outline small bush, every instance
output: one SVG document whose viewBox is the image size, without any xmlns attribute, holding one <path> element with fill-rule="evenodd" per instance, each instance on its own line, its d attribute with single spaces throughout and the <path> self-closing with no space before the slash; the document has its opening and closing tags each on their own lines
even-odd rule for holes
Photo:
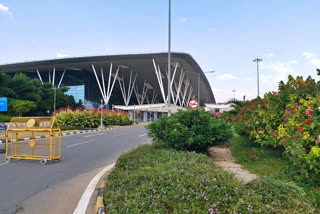
<svg viewBox="0 0 320 214">
<path fill-rule="evenodd" d="M 5 122 L 10 122 L 13 116 L 7 115 L 0 115 L 0 118 Z"/>
<path fill-rule="evenodd" d="M 252 188 L 261 195 L 261 201 L 269 212 L 270 213 L 280 213 L 284 214 L 299 213 L 318 213 L 319 211 L 313 205 L 312 200 L 311 202 L 307 196 L 306 198 L 306 193 L 302 187 L 297 186 L 294 182 L 278 180 L 266 177 L 266 178 L 259 180 L 251 185 Z"/>
<path fill-rule="evenodd" d="M 149 136 L 154 139 L 158 139 L 165 142 L 168 148 L 173 148 L 177 150 L 193 151 L 200 152 L 206 152 L 209 147 L 220 144 L 223 144 L 231 140 L 233 133 L 231 125 L 227 123 L 223 120 L 220 120 L 216 115 L 206 112 L 202 109 L 197 109 L 193 110 L 189 109 L 185 111 L 179 111 L 169 117 L 165 115 L 161 120 L 156 121 L 146 127 L 149 131 Z"/>
</svg>

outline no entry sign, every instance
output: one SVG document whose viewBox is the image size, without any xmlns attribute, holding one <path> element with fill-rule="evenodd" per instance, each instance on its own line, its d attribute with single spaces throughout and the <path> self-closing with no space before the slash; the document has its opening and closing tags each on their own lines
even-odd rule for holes
<svg viewBox="0 0 320 214">
<path fill-rule="evenodd" d="M 191 100 L 188 105 L 189 107 L 193 109 L 197 108 L 199 104 L 197 100 Z"/>
</svg>

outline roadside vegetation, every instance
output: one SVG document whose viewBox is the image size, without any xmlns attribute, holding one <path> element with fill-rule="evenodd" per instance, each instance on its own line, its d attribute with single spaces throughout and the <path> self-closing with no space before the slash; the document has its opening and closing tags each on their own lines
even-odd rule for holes
<svg viewBox="0 0 320 214">
<path fill-rule="evenodd" d="M 107 213 L 238 213 L 319 213 L 318 196 L 310 192 L 316 188 L 300 185 L 289 179 L 283 179 L 285 166 L 288 166 L 289 160 L 283 158 L 280 152 L 265 150 L 252 144 L 246 137 L 235 136 L 232 140 L 231 144 L 228 142 L 232 136 L 232 127 L 223 120 L 212 114 L 197 109 L 178 112 L 170 117 L 166 117 L 148 126 L 149 134 L 154 140 L 153 145 L 144 145 L 137 148 L 128 153 L 121 155 L 116 164 L 115 168 L 109 175 L 105 185 L 104 200 L 105 208 Z M 248 168 L 259 175 L 259 179 L 245 185 L 241 183 L 231 174 L 218 168 L 207 154 L 202 153 L 209 147 L 216 145 L 226 145 L 231 145 L 231 149 L 240 163 L 247 163 Z M 210 133 L 214 133 L 214 139 Z M 276 161 L 280 163 L 278 168 Z M 267 162 L 272 163 L 270 167 Z M 260 165 L 259 160 L 263 161 Z"/>
<path fill-rule="evenodd" d="M 307 182 L 301 178 L 299 167 L 298 168 L 291 164 L 289 159 L 285 156 L 283 156 L 282 152 L 272 147 L 263 146 L 256 144 L 245 136 L 235 135 L 231 142 L 230 149 L 237 162 L 252 173 L 257 174 L 261 179 L 254 184 L 256 189 L 260 187 L 262 191 L 265 187 L 266 182 L 273 186 L 266 188 L 264 191 L 272 191 L 275 193 L 275 197 L 282 197 L 281 200 L 274 200 L 274 204 L 280 203 L 291 204 L 291 208 L 299 207 L 302 200 L 311 205 L 315 209 L 315 213 L 320 213 L 320 190 L 318 184 Z M 291 200 L 284 201 L 284 198 L 291 194 L 293 189 L 299 194 Z M 300 213 L 293 209 L 291 209 L 292 213 Z M 278 213 L 282 213 L 281 208 Z M 271 206 L 269 210 L 273 210 Z M 282 190 L 281 195 L 279 190 Z M 269 200 L 273 200 L 271 197 Z"/>
<path fill-rule="evenodd" d="M 320 87 L 320 83 L 309 77 L 305 79 L 301 77 L 294 78 L 290 75 L 286 84 L 282 80 L 279 85 L 279 91 L 267 93 L 263 98 L 259 98 L 249 101 L 238 101 L 234 103 L 234 110 L 223 114 L 223 118 L 234 126 L 236 133 L 242 136 L 247 136 L 255 144 L 268 147 L 272 147 L 290 160 L 290 164 L 294 165 L 298 172 L 295 178 L 305 183 L 312 183 L 319 186 L 320 180 Z M 320 74 L 320 69 L 317 73 Z"/>
<path fill-rule="evenodd" d="M 78 109 L 74 110 L 67 108 L 63 108 L 54 113 L 61 128 L 65 130 L 71 129 L 88 128 L 97 128 L 101 123 L 101 110 L 99 109 L 84 110 Z M 106 126 L 118 125 L 122 126 L 127 125 L 132 125 L 133 121 L 130 120 L 129 113 L 124 112 L 120 110 L 121 111 L 116 111 L 102 110 L 103 118 L 103 124 Z"/>
<path fill-rule="evenodd" d="M 11 117 L 16 116 L 47 116 L 52 114 L 53 110 L 54 94 L 54 90 L 51 84 L 47 83 L 42 84 L 40 80 L 36 79 L 32 79 L 23 74 L 16 74 L 12 76 L 2 73 L 0 75 L 0 97 L 8 97 L 8 112 L 5 114 L 1 113 L 1 118 L 6 122 L 11 121 Z M 82 102 L 76 103 L 73 96 L 67 95 L 64 93 L 68 91 L 68 87 L 63 87 L 56 89 L 56 109 L 69 106 L 72 108 L 82 107 Z"/>
</svg>

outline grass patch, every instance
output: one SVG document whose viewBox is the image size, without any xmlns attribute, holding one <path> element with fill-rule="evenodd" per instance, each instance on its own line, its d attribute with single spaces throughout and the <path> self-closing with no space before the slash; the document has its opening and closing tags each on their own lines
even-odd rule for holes
<svg viewBox="0 0 320 214">
<path fill-rule="evenodd" d="M 275 178 L 286 178 L 288 177 L 284 171 L 284 167 L 285 168 L 290 165 L 289 160 L 282 157 L 282 153 L 277 150 L 267 149 L 253 143 L 251 140 L 244 136 L 235 135 L 231 142 L 230 148 L 232 155 L 236 158 L 237 162 L 243 166 L 247 169 L 252 173 L 259 175 L 260 177 L 267 176 Z M 255 158 L 252 154 L 256 154 Z"/>
<path fill-rule="evenodd" d="M 236 180 L 233 175 L 218 168 L 208 156 L 201 154 L 164 149 L 158 144 L 151 145 L 143 145 L 128 153 L 121 155 L 117 161 L 115 169 L 110 173 L 106 182 L 104 196 L 104 202 L 107 213 L 235 213 L 316 213 L 315 208 L 304 198 L 300 188 L 293 185 L 285 183 L 275 183 L 266 179 L 245 185 L 243 185 Z M 294 203 L 298 200 L 298 204 Z"/>
<path fill-rule="evenodd" d="M 283 189 L 286 194 L 284 197 L 290 193 L 290 188 L 296 188 L 299 193 L 296 198 L 293 198 L 297 205 L 298 206 L 302 197 L 306 198 L 315 208 L 320 209 L 320 191 L 319 187 L 315 187 L 315 184 L 311 183 L 302 183 L 297 177 L 297 173 L 293 167 L 292 163 L 288 159 L 283 156 L 281 151 L 276 150 L 272 148 L 267 148 L 256 144 L 246 137 L 237 135 L 235 135 L 231 142 L 230 148 L 232 155 L 236 158 L 237 162 L 243 166 L 252 173 L 253 173 L 264 179 L 256 183 L 258 186 L 267 181 L 272 184 L 276 187 L 273 191 L 275 192 L 279 191 L 276 189 Z M 255 159 L 252 155 L 253 153 L 257 155 Z M 290 187 L 289 189 L 285 190 L 284 186 Z M 277 197 L 281 194 L 275 194 L 275 197 Z M 316 213 L 320 213 L 319 209 Z"/>
</svg>

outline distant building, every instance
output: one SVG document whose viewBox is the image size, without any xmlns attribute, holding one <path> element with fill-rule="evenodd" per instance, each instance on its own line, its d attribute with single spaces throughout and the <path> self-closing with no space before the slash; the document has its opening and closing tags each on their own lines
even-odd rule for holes
<svg viewBox="0 0 320 214">
<path fill-rule="evenodd" d="M 142 54 L 99 56 L 58 59 L 0 65 L 0 71 L 13 75 L 17 73 L 23 73 L 32 78 L 38 78 L 42 83 L 47 82 L 58 88 L 66 85 L 71 89 L 66 93 L 74 96 L 76 101 L 82 100 L 85 105 L 89 107 L 98 107 L 102 100 L 110 109 L 112 105 L 125 105 L 123 106 L 148 104 L 167 103 L 168 90 L 167 71 L 168 67 L 167 60 L 167 53 L 155 53 L 151 54 Z M 209 103 L 215 103 L 215 99 L 209 83 L 206 77 L 198 64 L 189 54 L 181 53 L 172 53 L 171 69 L 172 103 L 177 106 L 184 107 L 188 105 L 189 100 L 193 99 L 197 99 L 198 89 L 201 95 L 200 105 L 204 107 L 204 102 Z M 198 87 L 198 77 L 200 77 L 200 90 Z"/>
</svg>

